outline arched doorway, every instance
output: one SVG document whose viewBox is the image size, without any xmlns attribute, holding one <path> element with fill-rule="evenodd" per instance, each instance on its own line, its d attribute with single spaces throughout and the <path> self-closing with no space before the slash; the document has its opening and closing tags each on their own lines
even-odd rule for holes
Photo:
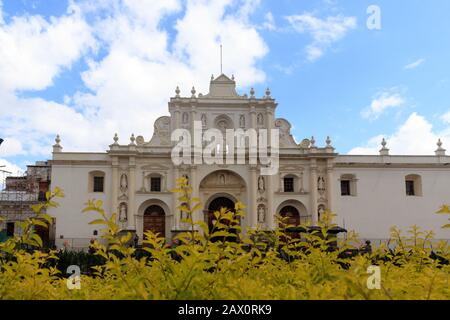
<svg viewBox="0 0 450 320">
<path fill-rule="evenodd" d="M 280 221 L 280 228 L 285 228 L 287 225 L 289 228 L 296 227 L 302 225 L 308 224 L 311 217 L 308 215 L 306 207 L 301 202 L 297 200 L 292 199 L 284 202 L 279 206 L 277 211 L 283 219 L 282 224 Z M 293 229 L 287 229 L 287 234 L 292 238 L 296 239 L 301 238 L 301 234 L 297 230 Z"/>
<path fill-rule="evenodd" d="M 224 196 L 219 196 L 211 201 L 205 211 L 205 219 L 208 224 L 209 231 L 212 231 L 214 227 L 216 217 L 215 219 L 214 213 L 221 210 L 223 208 L 227 209 L 228 211 L 235 212 L 235 202 L 229 198 Z M 218 238 L 212 240 L 216 240 L 236 241 L 238 237 L 230 237 L 226 238 Z M 237 229 L 231 228 L 228 231 L 237 234 Z M 222 221 L 222 223 L 226 224 L 226 221 Z M 240 218 L 238 222 L 240 225 Z"/>
<path fill-rule="evenodd" d="M 143 229 L 144 233 L 149 230 L 162 237 L 165 237 L 165 212 L 163 208 L 158 205 L 152 205 L 147 207 L 144 213 L 143 222 Z"/>
<path fill-rule="evenodd" d="M 283 223 L 289 225 L 297 226 L 300 225 L 300 215 L 298 209 L 292 206 L 288 205 L 283 207 L 280 211 L 280 215 L 283 219 Z"/>
</svg>

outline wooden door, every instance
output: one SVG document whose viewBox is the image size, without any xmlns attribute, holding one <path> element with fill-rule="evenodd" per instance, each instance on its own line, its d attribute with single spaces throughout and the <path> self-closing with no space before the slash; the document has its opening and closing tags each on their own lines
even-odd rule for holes
<svg viewBox="0 0 450 320">
<path fill-rule="evenodd" d="M 165 213 L 163 209 L 159 206 L 155 205 L 151 205 L 153 206 L 148 207 L 145 212 L 144 215 L 144 228 L 144 232 L 150 230 L 156 234 L 159 234 L 160 237 L 165 237 Z"/>
</svg>

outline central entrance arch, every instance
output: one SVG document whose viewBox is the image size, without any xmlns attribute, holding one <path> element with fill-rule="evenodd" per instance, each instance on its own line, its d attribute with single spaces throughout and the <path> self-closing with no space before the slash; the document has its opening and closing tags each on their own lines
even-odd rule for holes
<svg viewBox="0 0 450 320">
<path fill-rule="evenodd" d="M 230 195 L 219 194 L 212 197 L 205 211 L 204 210 L 205 216 L 205 221 L 208 225 L 208 229 L 211 231 L 213 230 L 216 219 L 214 213 L 219 211 L 224 208 L 231 212 L 235 213 L 235 201 Z M 212 241 L 237 241 L 239 237 L 228 237 L 226 238 L 220 237 L 218 238 L 213 238 Z M 234 228 L 230 228 L 228 231 L 237 235 L 238 234 L 238 230 Z M 238 222 L 239 226 L 241 222 L 239 217 Z M 222 223 L 226 223 L 224 220 Z M 217 229 L 214 231 L 218 231 Z"/>
<path fill-rule="evenodd" d="M 157 205 L 151 205 L 145 209 L 143 220 L 143 226 L 144 224 L 143 231 L 144 233 L 149 230 L 162 237 L 166 236 L 165 235 L 165 211 L 161 206 Z"/>
</svg>

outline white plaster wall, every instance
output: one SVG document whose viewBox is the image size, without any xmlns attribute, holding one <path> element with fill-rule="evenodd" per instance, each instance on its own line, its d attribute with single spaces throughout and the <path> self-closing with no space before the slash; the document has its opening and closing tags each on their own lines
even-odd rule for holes
<svg viewBox="0 0 450 320">
<path fill-rule="evenodd" d="M 450 233 L 440 227 L 446 223 L 447 217 L 435 214 L 442 204 L 450 202 L 450 170 L 440 169 L 352 168 L 336 168 L 334 178 L 334 211 L 338 214 L 337 223 L 342 226 L 345 222 L 346 230 L 356 230 L 362 238 L 379 239 L 384 239 L 389 237 L 390 226 L 397 226 L 406 231 L 411 225 L 416 225 L 425 230 L 433 230 L 436 234 L 436 238 L 449 239 Z M 339 179 L 342 174 L 355 174 L 357 179 L 357 196 L 341 196 Z M 405 183 L 405 175 L 416 174 L 421 175 L 423 196 L 406 196 Z"/>
<path fill-rule="evenodd" d="M 102 228 L 98 225 L 89 225 L 89 222 L 99 217 L 94 213 L 81 213 L 88 199 L 99 199 L 103 201 L 103 207 L 109 215 L 111 212 L 111 168 L 108 166 L 87 166 L 79 165 L 75 166 L 69 165 L 53 165 L 52 170 L 52 188 L 59 187 L 64 191 L 65 197 L 56 201 L 61 205 L 57 208 L 49 208 L 49 214 L 56 218 L 56 242 L 58 246 L 61 246 L 65 239 L 71 238 L 93 238 L 93 231 Z M 89 172 L 98 170 L 105 172 L 105 186 L 104 193 L 92 193 L 88 191 Z M 62 234 L 64 239 L 59 239 Z"/>
</svg>

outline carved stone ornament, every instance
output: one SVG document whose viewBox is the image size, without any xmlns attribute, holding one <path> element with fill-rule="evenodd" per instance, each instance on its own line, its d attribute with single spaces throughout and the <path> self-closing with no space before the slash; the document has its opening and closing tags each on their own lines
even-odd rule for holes
<svg viewBox="0 0 450 320">
<path fill-rule="evenodd" d="M 119 209 L 119 221 L 122 222 L 122 223 L 127 221 L 127 204 L 125 203 L 121 203 Z"/>
<path fill-rule="evenodd" d="M 171 144 L 170 137 L 170 117 L 166 116 L 165 116 L 158 118 L 155 122 L 154 127 L 154 131 L 153 136 L 150 142 L 150 145 L 161 146 L 168 146 Z"/>
<path fill-rule="evenodd" d="M 124 172 L 121 176 L 120 181 L 120 189 L 123 194 L 125 194 L 127 191 L 128 185 L 128 181 L 127 176 Z"/>
<path fill-rule="evenodd" d="M 321 195 L 324 194 L 325 190 L 326 190 L 325 181 L 324 177 L 320 176 L 318 179 L 318 191 Z"/>
<path fill-rule="evenodd" d="M 259 205 L 258 208 L 258 222 L 260 223 L 264 223 L 266 218 L 266 210 L 264 205 Z"/>
<path fill-rule="evenodd" d="M 265 191 L 265 181 L 263 176 L 260 176 L 258 180 L 258 191 L 261 193 Z"/>
</svg>

